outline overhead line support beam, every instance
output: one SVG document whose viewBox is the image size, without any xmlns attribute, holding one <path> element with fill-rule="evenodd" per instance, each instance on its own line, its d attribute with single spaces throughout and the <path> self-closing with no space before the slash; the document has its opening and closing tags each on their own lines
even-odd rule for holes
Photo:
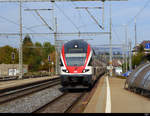
<svg viewBox="0 0 150 116">
<path fill-rule="evenodd" d="M 68 36 L 79 35 L 80 34 L 82 36 L 87 36 L 100 35 L 105 35 L 103 34 L 108 35 L 111 33 L 107 32 L 79 32 L 81 33 L 75 32 L 71 32 L 69 33 L 57 33 L 57 35 L 61 36 L 59 35 L 64 36 Z M 42 36 L 53 35 L 56 33 L 22 33 L 22 35 L 26 35 L 27 34 L 35 36 Z M 21 34 L 19 33 L 0 33 L 0 36 L 18 36 Z"/>
<path fill-rule="evenodd" d="M 127 0 L 0 0 L 0 2 L 21 2 L 19 1 L 26 2 L 62 2 L 71 1 L 69 2 L 73 1 L 72 2 L 85 1 L 83 2 L 90 1 L 103 1 L 101 2 L 110 1 L 129 1 Z"/>
</svg>

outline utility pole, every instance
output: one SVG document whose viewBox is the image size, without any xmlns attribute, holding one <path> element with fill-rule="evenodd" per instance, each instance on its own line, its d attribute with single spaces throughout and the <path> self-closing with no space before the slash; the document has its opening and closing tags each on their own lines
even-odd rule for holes
<svg viewBox="0 0 150 116">
<path fill-rule="evenodd" d="M 104 1 L 102 1 L 102 25 L 104 31 Z"/>
<path fill-rule="evenodd" d="M 126 69 L 125 67 L 127 73 L 128 68 L 127 63 L 127 53 L 128 49 L 127 38 L 128 38 L 127 33 L 127 25 L 125 25 L 125 63 Z"/>
<path fill-rule="evenodd" d="M 57 61 L 58 57 L 57 54 L 58 56 L 57 49 L 57 18 L 55 16 L 55 11 L 54 6 L 55 0 L 51 0 L 53 12 L 52 10 L 53 25 L 54 33 L 54 38 L 55 52 L 56 57 L 55 60 L 55 73 L 57 76 L 58 72 L 58 64 L 57 62 L 58 60 Z"/>
<path fill-rule="evenodd" d="M 126 24 L 126 73 L 128 70 L 128 28 Z"/>
<path fill-rule="evenodd" d="M 125 53 L 126 55 L 126 48 L 125 50 L 126 44 L 124 44 L 123 47 L 123 55 L 124 53 L 123 58 L 123 64 L 126 64 L 126 56 Z M 125 72 L 126 70 L 126 65 L 125 66 L 124 68 L 123 66 Z"/>
<path fill-rule="evenodd" d="M 136 16 L 135 19 L 135 48 L 137 44 L 137 40 L 136 31 Z"/>
<path fill-rule="evenodd" d="M 109 62 L 110 68 L 110 76 L 112 76 L 112 26 L 111 28 L 112 24 L 111 9 L 111 0 L 110 3 L 110 37 L 109 35 L 110 42 L 109 40 L 110 44 L 110 58 Z"/>
<path fill-rule="evenodd" d="M 20 11 L 19 9 L 20 13 L 20 39 L 19 52 L 19 79 L 22 79 L 23 73 L 23 69 L 22 62 L 23 64 L 22 50 L 22 3 L 20 0 Z"/>
<path fill-rule="evenodd" d="M 131 41 L 129 41 L 129 68 L 131 72 L 132 68 L 132 54 L 131 47 L 132 47 L 131 44 L 132 46 Z"/>
<path fill-rule="evenodd" d="M 57 38 L 57 18 L 55 16 L 55 31 L 54 36 L 55 44 L 56 56 L 56 60 L 55 58 L 56 62 L 56 68 L 55 66 L 56 70 L 55 68 L 56 72 L 56 76 L 58 73 L 58 52 L 57 47 L 58 49 Z"/>
</svg>

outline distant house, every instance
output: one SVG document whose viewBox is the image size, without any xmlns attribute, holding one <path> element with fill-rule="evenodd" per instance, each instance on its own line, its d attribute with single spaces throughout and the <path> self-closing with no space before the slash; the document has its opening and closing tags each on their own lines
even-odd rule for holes
<svg viewBox="0 0 150 116">
<path fill-rule="evenodd" d="M 118 67 L 122 66 L 123 62 L 122 60 L 117 59 L 113 59 L 112 62 L 113 67 Z"/>
<path fill-rule="evenodd" d="M 144 48 L 144 53 L 146 54 L 150 53 L 150 40 L 144 40 L 143 42 L 134 47 L 132 52 L 133 52 L 134 55 L 137 54 L 137 53 L 139 49 L 141 44 Z"/>
<path fill-rule="evenodd" d="M 0 64 L 0 77 L 7 76 L 15 76 L 19 75 L 19 64 Z M 23 65 L 23 73 L 27 73 L 28 71 L 28 65 Z"/>
<path fill-rule="evenodd" d="M 140 45 L 139 44 L 135 46 L 132 51 L 133 55 L 136 55 L 138 51 Z"/>
<path fill-rule="evenodd" d="M 140 44 L 144 47 L 144 53 L 146 54 L 150 53 L 150 40 L 146 41 L 144 41 Z"/>
</svg>

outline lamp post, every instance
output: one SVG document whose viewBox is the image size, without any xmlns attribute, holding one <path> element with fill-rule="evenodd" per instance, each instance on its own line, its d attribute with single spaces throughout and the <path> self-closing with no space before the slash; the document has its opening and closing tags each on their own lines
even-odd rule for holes
<svg viewBox="0 0 150 116">
<path fill-rule="evenodd" d="M 128 25 L 127 24 L 123 24 L 125 31 L 124 29 L 125 33 L 125 43 L 124 50 L 125 62 L 124 60 L 125 64 L 125 72 L 129 71 L 128 70 L 127 62 L 127 58 L 128 44 L 128 33 L 127 28 L 128 30 Z"/>
</svg>

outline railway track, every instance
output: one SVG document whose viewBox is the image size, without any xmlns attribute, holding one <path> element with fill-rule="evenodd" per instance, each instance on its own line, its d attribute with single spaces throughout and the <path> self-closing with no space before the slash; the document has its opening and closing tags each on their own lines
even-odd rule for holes
<svg viewBox="0 0 150 116">
<path fill-rule="evenodd" d="M 46 104 L 47 105 L 42 106 L 38 109 L 31 113 L 68 113 L 76 104 L 85 94 L 86 93 L 63 93 L 63 94 L 57 97 L 53 100 Z"/>
<path fill-rule="evenodd" d="M 58 78 L 53 79 L 44 81 L 43 81 L 36 83 L 28 84 L 16 87 L 9 88 L 2 90 L 0 90 L 0 105 L 4 103 L 9 102 L 13 100 L 18 99 L 21 97 L 23 97 L 27 95 L 32 94 L 36 92 L 40 91 L 44 89 L 52 87 L 60 84 L 60 79 Z"/>
<path fill-rule="evenodd" d="M 98 85 L 98 83 L 100 80 L 100 79 L 96 81 L 91 91 L 88 90 L 88 88 L 85 92 L 84 88 L 81 93 L 81 88 L 79 93 L 76 89 L 74 93 L 70 92 L 71 93 L 66 92 L 61 95 L 57 97 L 53 100 L 46 104 L 42 106 L 38 109 L 32 112 L 33 113 L 81 113 L 84 109 L 89 101 L 93 95 Z"/>
<path fill-rule="evenodd" d="M 81 106 L 86 104 L 82 104 L 82 100 L 85 99 L 85 96 L 92 96 L 88 93 L 92 93 L 84 90 L 69 92 L 65 92 L 63 93 L 59 90 L 61 87 L 59 78 L 56 78 L 48 81 L 47 80 L 39 83 L 29 85 L 25 85 L 21 87 L 14 88 L 10 88 L 7 90 L 0 91 L 0 112 L 3 113 L 47 113 L 67 113 L 78 110 L 76 107 L 77 106 L 83 107 Z M 86 97 L 86 102 L 88 101 Z"/>
<path fill-rule="evenodd" d="M 18 80 L 19 78 L 19 76 L 3 76 L 5 77 L 0 77 L 0 83 L 1 81 L 5 81 Z M 34 78 L 43 77 L 50 76 L 48 75 L 30 75 L 28 76 L 23 76 L 22 79 Z"/>
</svg>

